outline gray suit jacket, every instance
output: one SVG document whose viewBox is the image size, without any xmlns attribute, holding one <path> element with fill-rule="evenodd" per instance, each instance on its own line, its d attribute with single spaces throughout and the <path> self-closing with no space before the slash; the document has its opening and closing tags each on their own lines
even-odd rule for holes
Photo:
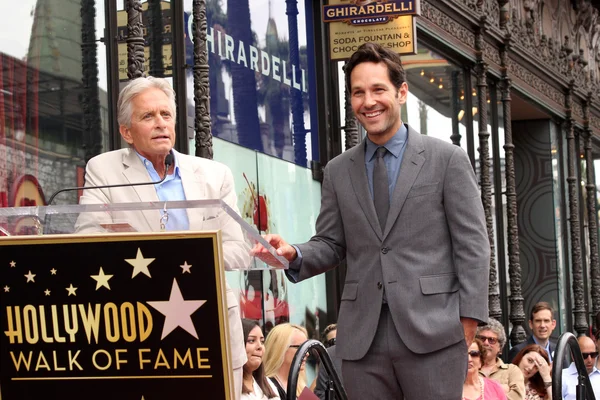
<svg viewBox="0 0 600 400">
<path fill-rule="evenodd" d="M 211 199 L 221 199 L 239 213 L 232 174 L 228 167 L 218 162 L 175 152 L 184 191 L 187 200 Z M 137 154 L 131 149 L 127 148 L 101 154 L 91 159 L 86 166 L 86 177 L 85 186 L 96 186 L 127 183 L 150 182 L 150 176 Z M 215 218 L 211 210 L 197 209 L 187 209 L 190 230 L 222 230 L 223 256 L 226 270 L 248 265 L 250 259 L 240 226 L 225 213 Z M 160 231 L 160 210 L 128 211 L 111 215 L 102 213 L 89 213 L 81 214 L 76 223 L 76 231 L 84 233 L 98 231 L 98 224 L 119 221 L 126 221 L 138 231 L 143 232 Z M 85 190 L 80 200 L 80 204 L 102 204 L 134 202 L 160 201 L 153 185 L 140 186 Z M 238 301 L 231 289 L 227 284 L 227 300 L 229 320 L 229 333 L 233 368 L 240 368 L 247 362 Z"/>
<path fill-rule="evenodd" d="M 303 280 L 333 268 L 347 258 L 347 271 L 338 320 L 336 350 L 341 359 L 358 360 L 366 354 L 375 335 L 380 313 L 384 286 L 389 307 L 397 332 L 410 350 L 421 354 L 436 351 L 465 339 L 460 316 L 486 322 L 488 314 L 488 278 L 490 259 L 490 248 L 480 194 L 472 167 L 466 154 L 461 148 L 420 134 L 408 126 L 408 140 L 391 202 L 385 231 L 381 231 L 368 187 L 364 154 L 364 142 L 333 159 L 325 168 L 320 215 L 316 223 L 316 233 L 308 243 L 298 245 L 303 257 L 297 280 Z"/>
</svg>

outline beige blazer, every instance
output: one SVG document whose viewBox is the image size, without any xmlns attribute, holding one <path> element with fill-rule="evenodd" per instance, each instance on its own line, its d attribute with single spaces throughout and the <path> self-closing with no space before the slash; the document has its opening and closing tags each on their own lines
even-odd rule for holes
<svg viewBox="0 0 600 400">
<path fill-rule="evenodd" d="M 186 200 L 221 199 L 239 214 L 232 173 L 228 167 L 215 161 L 182 154 L 174 151 L 179 168 Z M 98 186 L 116 184 L 145 182 L 151 179 L 145 167 L 133 149 L 126 148 L 101 154 L 91 159 L 87 164 L 85 186 Z M 233 269 L 248 265 L 250 260 L 239 225 L 224 213 L 215 218 L 211 210 L 187 210 L 190 230 L 210 230 L 221 229 L 223 241 L 225 269 Z M 160 210 L 150 210 L 148 211 L 130 211 L 112 214 L 90 213 L 91 217 L 79 218 L 75 228 L 79 232 L 97 231 L 98 223 L 125 221 L 141 232 L 160 231 Z M 102 204 L 134 202 L 160 201 L 153 185 L 85 190 L 79 204 Z M 239 302 L 227 283 L 227 298 L 229 322 L 229 339 L 232 356 L 232 368 L 241 368 L 247 360 L 240 317 Z"/>
</svg>

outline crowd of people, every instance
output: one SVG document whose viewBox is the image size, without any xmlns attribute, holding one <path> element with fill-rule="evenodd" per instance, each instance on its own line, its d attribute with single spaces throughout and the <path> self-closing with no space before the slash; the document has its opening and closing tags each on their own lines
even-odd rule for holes
<svg viewBox="0 0 600 400">
<path fill-rule="evenodd" d="M 562 399 L 575 400 L 578 375 L 574 362 L 554 359 L 556 342 L 551 338 L 556 322 L 551 304 L 539 301 L 531 310 L 529 324 L 532 333 L 523 344 L 512 346 L 505 363 L 501 357 L 507 341 L 505 326 L 491 317 L 486 324 L 478 327 L 476 335 L 467 352 L 467 374 L 463 386 L 462 400 L 552 400 L 552 365 L 556 362 L 562 363 Z M 243 324 L 248 361 L 244 366 L 244 382 L 242 399 L 251 400 L 286 399 L 286 389 L 292 360 L 298 347 L 308 338 L 307 332 L 303 327 L 287 323 L 275 326 L 265 339 L 258 323 L 254 321 L 243 320 Z M 600 395 L 600 379 L 598 342 L 588 336 L 580 336 L 578 342 L 594 392 Z M 311 384 L 307 382 L 305 366 L 307 355 L 301 365 L 298 382 L 297 396 L 307 387 L 321 400 L 332 398 L 327 396 L 327 391 L 331 390 L 330 377 L 321 366 L 315 381 Z M 338 375 L 342 380 L 342 361 L 335 353 L 337 328 L 334 323 L 324 330 L 321 337 Z"/>
</svg>

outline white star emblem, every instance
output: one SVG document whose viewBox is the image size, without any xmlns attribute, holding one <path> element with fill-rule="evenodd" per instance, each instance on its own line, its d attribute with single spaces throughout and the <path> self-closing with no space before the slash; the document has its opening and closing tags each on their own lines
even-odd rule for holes
<svg viewBox="0 0 600 400">
<path fill-rule="evenodd" d="M 10 267 L 13 268 L 16 266 L 16 262 L 15 261 L 11 261 L 10 263 Z"/>
<path fill-rule="evenodd" d="M 5 290 L 3 291 L 7 293 L 10 292 L 10 287 L 6 286 L 3 288 Z"/>
<path fill-rule="evenodd" d="M 190 267 L 191 269 L 192 265 L 187 264 L 187 261 L 184 261 L 184 264 L 179 266 L 182 268 L 182 273 L 186 273 L 186 272 L 191 274 Z"/>
<path fill-rule="evenodd" d="M 71 285 L 67 288 L 66 289 L 68 292 L 68 296 L 72 296 L 70 295 L 76 296 L 76 291 L 78 288 L 72 286 L 74 285 L 70 284 Z"/>
<path fill-rule="evenodd" d="M 103 271 L 102 267 L 100 267 L 100 270 L 98 275 L 91 275 L 90 277 L 95 280 L 96 280 L 96 290 L 97 290 L 101 287 L 106 287 L 109 291 L 110 287 L 108 281 L 110 279 L 114 276 L 112 275 L 105 275 Z"/>
<path fill-rule="evenodd" d="M 149 264 L 155 260 L 155 258 L 144 258 L 140 249 L 138 247 L 136 258 L 134 259 L 126 259 L 124 260 L 134 267 L 132 274 L 132 279 L 141 272 L 150 277 L 151 277 L 148 267 Z"/>
<path fill-rule="evenodd" d="M 45 295 L 46 296 L 50 296 L 50 292 L 51 293 L 49 289 L 47 289 L 44 291 Z"/>
<path fill-rule="evenodd" d="M 34 279 L 36 275 L 37 274 L 32 274 L 30 270 L 29 270 L 28 274 L 24 275 L 27 279 L 26 283 L 31 282 L 35 282 Z"/>
<path fill-rule="evenodd" d="M 51 274 L 52 275 L 56 275 L 57 271 L 55 268 L 53 268 L 50 270 Z"/>
<path fill-rule="evenodd" d="M 151 306 L 160 312 L 165 316 L 165 322 L 163 328 L 161 339 L 162 340 L 176 328 L 181 327 L 198 340 L 198 336 L 190 316 L 207 301 L 205 300 L 184 300 L 176 279 L 174 279 L 170 296 L 169 301 L 152 301 L 146 302 Z"/>
</svg>

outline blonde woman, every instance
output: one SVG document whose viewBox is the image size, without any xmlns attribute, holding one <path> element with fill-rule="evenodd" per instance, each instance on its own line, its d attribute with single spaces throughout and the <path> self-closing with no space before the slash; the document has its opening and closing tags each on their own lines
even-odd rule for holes
<svg viewBox="0 0 600 400">
<path fill-rule="evenodd" d="M 307 330 L 303 327 L 298 325 L 287 323 L 276 325 L 268 334 L 265 343 L 265 351 L 263 360 L 265 375 L 273 382 L 279 393 L 279 397 L 282 399 L 288 398 L 286 393 L 288 382 L 288 378 L 293 358 L 301 344 L 308 340 Z M 298 379 L 297 390 L 296 395 L 299 396 L 306 386 L 305 367 L 305 362 L 303 361 Z"/>
</svg>

